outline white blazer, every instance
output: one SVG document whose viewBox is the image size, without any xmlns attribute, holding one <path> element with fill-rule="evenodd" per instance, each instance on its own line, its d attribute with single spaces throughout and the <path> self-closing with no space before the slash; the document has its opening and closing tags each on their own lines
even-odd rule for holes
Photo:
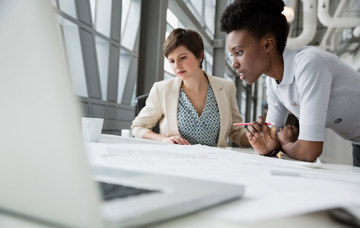
<svg viewBox="0 0 360 228">
<path fill-rule="evenodd" d="M 179 77 L 154 83 L 147 99 L 145 107 L 141 110 L 137 117 L 133 120 L 131 128 L 132 132 L 135 137 L 142 137 L 144 133 L 151 130 L 156 124 L 159 121 L 160 134 L 166 136 L 181 136 L 179 132 L 177 116 L 180 88 L 182 81 Z M 222 147 L 227 146 L 227 137 L 229 136 L 232 140 L 234 142 L 240 145 L 240 138 L 247 131 L 244 127 L 238 126 L 233 126 L 233 123 L 238 122 L 244 122 L 239 112 L 236 97 L 236 88 L 233 82 L 222 78 L 207 75 L 209 82 L 212 87 L 218 105 L 220 116 L 220 131 L 218 139 L 217 146 Z"/>
</svg>

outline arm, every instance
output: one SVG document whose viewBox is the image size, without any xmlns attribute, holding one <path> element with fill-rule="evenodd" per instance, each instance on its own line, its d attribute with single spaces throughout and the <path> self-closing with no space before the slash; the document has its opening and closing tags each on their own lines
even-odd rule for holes
<svg viewBox="0 0 360 228">
<path fill-rule="evenodd" d="M 298 135 L 298 131 L 295 127 L 287 125 L 278 132 L 277 137 L 281 145 L 282 150 L 287 154 L 287 156 L 293 159 L 304 161 L 308 161 L 310 162 L 314 161 L 321 155 L 323 146 L 323 142 L 319 141 L 311 141 L 299 140 L 297 139 Z"/>
<path fill-rule="evenodd" d="M 287 155 L 287 156 L 293 159 L 312 162 L 314 161 L 321 155 L 323 146 L 323 142 L 308 141 L 302 140 L 298 140 L 294 142 L 290 142 L 282 145 L 282 149 Z"/>
<path fill-rule="evenodd" d="M 154 140 L 163 142 L 168 143 L 174 144 L 187 145 L 191 145 L 188 141 L 180 136 L 172 136 L 166 137 L 166 136 L 155 133 L 152 131 L 150 130 L 146 132 L 142 135 L 142 138 Z"/>
<path fill-rule="evenodd" d="M 329 68 L 325 59 L 315 53 L 305 51 L 298 56 L 294 71 L 297 89 L 299 94 L 300 112 L 299 120 L 300 124 L 300 132 L 298 140 L 289 140 L 289 129 L 281 129 L 277 136 L 284 152 L 291 158 L 304 161 L 314 161 L 322 154 L 323 142 L 325 135 L 325 130 L 329 100 L 332 84 L 331 72 L 329 72 Z"/>
<path fill-rule="evenodd" d="M 161 98 L 162 94 L 156 83 L 155 83 L 152 88 L 146 101 L 146 105 L 140 112 L 137 117 L 133 121 L 131 127 L 133 135 L 136 137 L 147 139 L 155 140 L 163 142 L 175 144 L 190 145 L 188 141 L 180 136 L 169 136 L 169 137 L 159 134 L 155 133 L 151 130 L 161 118 L 163 114 L 161 106 L 162 99 Z"/>
<path fill-rule="evenodd" d="M 332 86 L 332 76 L 327 63 L 324 58 L 311 52 L 307 53 L 305 52 L 297 58 L 298 60 L 296 65 L 295 63 L 295 76 L 296 86 L 299 96 L 299 106 L 300 110 L 299 115 L 299 127 L 300 125 L 299 139 L 304 141 L 313 142 L 322 142 L 325 138 L 325 132 L 328 108 Z"/>
<path fill-rule="evenodd" d="M 161 107 L 161 93 L 158 88 L 157 83 L 155 83 L 151 89 L 145 105 L 140 112 L 133 121 L 131 127 L 132 133 L 135 137 L 142 138 L 144 134 L 152 129 L 161 118 L 163 114 Z"/>
</svg>

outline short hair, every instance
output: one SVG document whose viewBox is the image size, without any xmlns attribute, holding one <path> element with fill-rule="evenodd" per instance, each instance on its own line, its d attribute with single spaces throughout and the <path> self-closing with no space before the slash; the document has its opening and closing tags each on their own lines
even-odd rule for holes
<svg viewBox="0 0 360 228">
<path fill-rule="evenodd" d="M 285 5 L 282 0 L 237 0 L 226 8 L 221 17 L 221 25 L 220 30 L 228 34 L 232 31 L 242 29 L 247 31 L 254 35 L 259 40 L 267 34 L 272 34 L 276 37 L 277 43 L 277 50 L 282 54 L 285 48 L 290 25 L 287 22 L 286 17 L 282 13 Z"/>
<path fill-rule="evenodd" d="M 200 34 L 195 31 L 188 29 L 187 29 L 178 28 L 173 30 L 165 41 L 163 45 L 163 53 L 166 58 L 167 58 L 169 54 L 173 52 L 178 46 L 182 45 L 186 47 L 189 51 L 193 53 L 195 57 L 200 58 L 202 58 L 200 62 L 200 68 L 202 68 L 202 64 L 204 57 L 204 46 L 203 41 L 200 35 Z"/>
</svg>

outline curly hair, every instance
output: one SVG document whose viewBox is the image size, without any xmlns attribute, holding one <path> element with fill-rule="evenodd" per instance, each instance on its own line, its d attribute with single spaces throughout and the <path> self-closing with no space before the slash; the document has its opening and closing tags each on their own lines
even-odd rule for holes
<svg viewBox="0 0 360 228">
<path fill-rule="evenodd" d="M 277 42 L 277 50 L 282 54 L 286 45 L 286 42 L 289 30 L 289 26 L 284 15 L 282 13 L 285 5 L 282 0 L 237 0 L 226 8 L 221 17 L 221 25 L 220 30 L 228 34 L 232 31 L 242 29 L 247 31 L 254 35 L 259 40 L 267 34 L 271 34 L 275 35 Z"/>
<path fill-rule="evenodd" d="M 193 53 L 195 57 L 200 58 L 202 58 L 200 62 L 200 68 L 202 68 L 202 64 L 204 56 L 204 46 L 203 41 L 200 35 L 200 34 L 195 31 L 188 29 L 187 29 L 178 28 L 173 30 L 165 41 L 163 45 L 163 53 L 166 58 L 167 58 L 169 54 L 175 50 L 178 46 L 182 45 L 186 47 L 187 49 Z"/>
</svg>

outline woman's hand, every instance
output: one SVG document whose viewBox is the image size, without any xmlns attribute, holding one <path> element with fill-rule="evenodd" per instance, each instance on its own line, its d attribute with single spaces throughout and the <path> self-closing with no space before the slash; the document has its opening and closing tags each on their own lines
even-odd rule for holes
<svg viewBox="0 0 360 228">
<path fill-rule="evenodd" d="M 266 125 L 263 117 L 258 117 L 258 120 L 253 122 L 252 124 L 248 126 L 248 131 L 246 134 L 249 141 L 252 146 L 256 151 L 262 155 L 266 155 L 270 154 L 273 150 L 279 150 L 280 146 L 279 142 L 277 138 L 276 129 L 276 127 L 272 127 L 271 130 L 268 125 Z"/>
<path fill-rule="evenodd" d="M 171 137 L 166 137 L 161 140 L 161 142 L 169 143 L 174 144 L 187 145 L 191 145 L 188 141 L 180 136 L 169 136 Z"/>
<path fill-rule="evenodd" d="M 287 125 L 283 127 L 282 127 L 277 134 L 277 137 L 281 145 L 284 145 L 290 142 L 294 142 L 298 139 L 299 129 L 291 125 Z"/>
</svg>

